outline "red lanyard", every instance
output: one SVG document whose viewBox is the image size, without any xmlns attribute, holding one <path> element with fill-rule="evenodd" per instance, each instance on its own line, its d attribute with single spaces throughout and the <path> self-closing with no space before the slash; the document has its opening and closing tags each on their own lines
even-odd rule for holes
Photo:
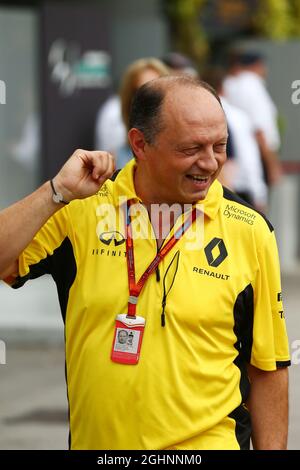
<svg viewBox="0 0 300 470">
<path fill-rule="evenodd" d="M 146 270 L 144 272 L 138 282 L 136 284 L 135 275 L 135 271 L 134 254 L 132 233 L 130 215 L 129 216 L 130 208 L 134 201 L 131 200 L 127 200 L 127 214 L 125 222 L 126 228 L 126 236 L 127 266 L 128 276 L 129 292 L 128 311 L 127 316 L 134 317 L 136 316 L 136 307 L 139 295 L 148 278 L 156 269 L 158 265 L 180 239 L 188 228 L 191 226 L 199 214 L 199 212 L 195 207 L 188 218 L 176 231 L 164 246 L 157 254 Z"/>
</svg>

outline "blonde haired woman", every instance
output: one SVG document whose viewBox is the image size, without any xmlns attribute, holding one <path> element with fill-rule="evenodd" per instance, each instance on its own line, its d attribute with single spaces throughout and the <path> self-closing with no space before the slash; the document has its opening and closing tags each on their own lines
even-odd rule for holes
<svg viewBox="0 0 300 470">
<path fill-rule="evenodd" d="M 122 79 L 120 88 L 121 110 L 121 115 L 127 131 L 129 130 L 129 116 L 131 104 L 134 95 L 138 88 L 139 88 L 144 84 L 153 79 L 169 74 L 169 69 L 159 60 L 155 58 L 143 58 L 133 62 L 126 70 Z"/>
</svg>

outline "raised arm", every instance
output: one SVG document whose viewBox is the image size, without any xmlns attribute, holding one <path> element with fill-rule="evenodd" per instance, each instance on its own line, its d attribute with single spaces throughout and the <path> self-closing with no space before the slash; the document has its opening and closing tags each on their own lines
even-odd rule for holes
<svg viewBox="0 0 300 470">
<path fill-rule="evenodd" d="M 33 193 L 4 210 L 0 212 L 0 279 L 4 279 L 8 277 L 17 275 L 18 271 L 18 258 L 21 253 L 31 241 L 38 231 L 53 214 L 65 205 L 62 203 L 55 203 L 52 198 L 53 193 L 49 180 Z M 75 199 L 82 199 L 90 196 L 96 193 L 105 181 L 113 174 L 115 167 L 114 158 L 107 152 L 96 151 L 76 150 L 58 173 L 53 180 L 56 192 L 60 192 L 63 196 L 64 200 L 69 202 Z"/>
<path fill-rule="evenodd" d="M 282 170 L 280 162 L 279 157 L 276 152 L 272 151 L 268 145 L 263 131 L 257 130 L 255 133 L 256 139 L 260 149 L 261 157 L 264 162 L 267 174 L 268 181 L 271 186 L 279 182 L 282 176 Z"/>
</svg>

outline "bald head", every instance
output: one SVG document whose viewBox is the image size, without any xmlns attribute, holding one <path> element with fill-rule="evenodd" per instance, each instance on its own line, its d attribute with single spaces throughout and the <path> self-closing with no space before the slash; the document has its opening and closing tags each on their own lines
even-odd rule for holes
<svg viewBox="0 0 300 470">
<path fill-rule="evenodd" d="M 166 124 L 163 110 L 168 102 L 168 112 L 170 107 L 170 103 L 175 103 L 179 104 L 181 95 L 184 97 L 184 90 L 190 90 L 194 89 L 197 95 L 203 97 L 203 106 L 211 108 L 212 112 L 218 112 L 222 111 L 222 107 L 220 99 L 215 90 L 207 83 L 196 78 L 185 76 L 166 76 L 148 82 L 138 89 L 133 100 L 130 113 L 129 128 L 136 128 L 143 132 L 145 139 L 149 144 L 153 143 L 157 134 L 163 130 Z"/>
</svg>

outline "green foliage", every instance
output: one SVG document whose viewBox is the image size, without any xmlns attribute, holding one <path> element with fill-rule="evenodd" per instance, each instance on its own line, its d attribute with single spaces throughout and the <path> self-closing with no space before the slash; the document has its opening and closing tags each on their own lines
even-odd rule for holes
<svg viewBox="0 0 300 470">
<path fill-rule="evenodd" d="M 291 14 L 291 19 L 290 36 L 293 37 L 300 37 L 300 0 L 290 0 Z"/>
<path fill-rule="evenodd" d="M 289 37 L 291 29 L 291 2 L 287 0 L 260 0 L 258 10 L 253 19 L 254 27 L 258 34 L 271 39 L 286 39 Z"/>
<path fill-rule="evenodd" d="M 196 63 L 200 64 L 204 62 L 209 51 L 209 45 L 203 29 L 201 27 L 200 17 L 202 8 L 207 0 L 165 0 L 166 10 L 171 21 L 173 36 L 173 40 L 174 46 L 177 50 L 182 52 L 193 58 Z"/>
<path fill-rule="evenodd" d="M 300 37 L 300 0 L 261 0 L 259 3 L 259 7 L 256 15 L 254 15 L 253 22 L 255 30 L 259 35 L 272 39 L 283 40 Z"/>
<path fill-rule="evenodd" d="M 166 12 L 171 24 L 173 47 L 194 59 L 195 63 L 202 65 L 206 60 L 209 54 L 210 48 L 209 42 L 201 25 L 201 12 L 204 6 L 212 0 L 164 0 Z M 276 40 L 283 40 L 300 37 L 300 0 L 258 0 L 258 8 L 253 11 L 253 15 L 251 23 L 254 36 L 263 37 Z"/>
</svg>

